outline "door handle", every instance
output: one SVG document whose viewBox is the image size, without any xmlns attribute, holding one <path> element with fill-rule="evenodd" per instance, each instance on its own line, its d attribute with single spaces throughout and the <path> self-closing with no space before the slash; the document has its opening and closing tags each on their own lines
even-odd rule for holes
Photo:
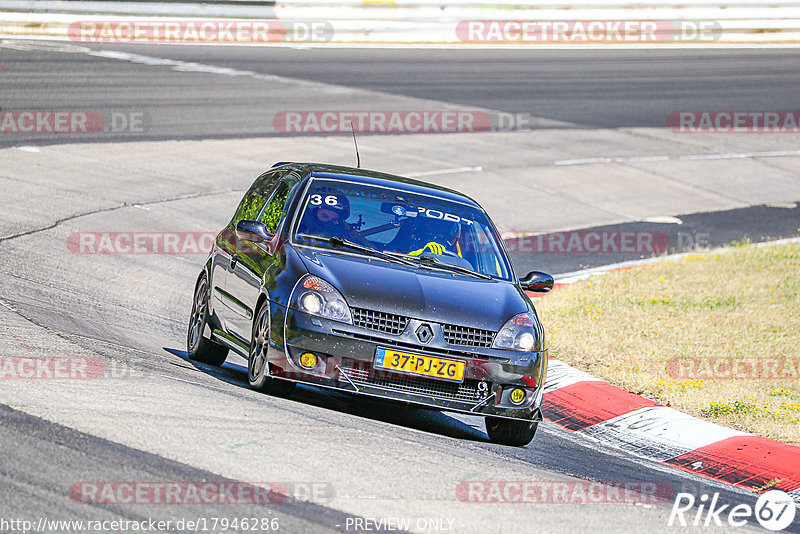
<svg viewBox="0 0 800 534">
<path fill-rule="evenodd" d="M 238 261 L 238 256 L 239 255 L 235 254 L 231 256 L 230 262 L 230 266 L 231 270 L 235 269 L 235 267 Z"/>
</svg>

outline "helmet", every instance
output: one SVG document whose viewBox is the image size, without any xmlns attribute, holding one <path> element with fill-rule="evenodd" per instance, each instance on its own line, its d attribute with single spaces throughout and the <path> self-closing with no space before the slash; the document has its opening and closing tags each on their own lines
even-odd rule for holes
<svg viewBox="0 0 800 534">
<path fill-rule="evenodd" d="M 310 204 L 311 211 L 311 215 L 316 218 L 319 210 L 325 209 L 339 213 L 339 220 L 343 222 L 349 218 L 350 214 L 350 203 L 348 197 L 341 195 L 323 195 L 323 202 L 318 205 Z"/>
<path fill-rule="evenodd" d="M 461 231 L 459 223 L 455 222 L 431 219 L 426 221 L 425 225 L 429 240 L 441 239 L 443 243 L 454 243 Z"/>
</svg>

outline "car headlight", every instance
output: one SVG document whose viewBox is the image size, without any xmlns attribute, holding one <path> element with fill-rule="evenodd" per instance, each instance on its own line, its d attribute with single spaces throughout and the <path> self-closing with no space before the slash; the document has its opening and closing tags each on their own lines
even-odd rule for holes
<svg viewBox="0 0 800 534">
<path fill-rule="evenodd" d="M 298 283 L 295 289 L 297 294 L 296 307 L 306 313 L 329 319 L 348 323 L 352 323 L 349 306 L 340 292 L 329 283 L 319 277 L 311 275 L 305 275 Z"/>
<path fill-rule="evenodd" d="M 531 313 L 521 313 L 508 320 L 495 337 L 493 348 L 514 350 L 519 351 L 530 351 L 537 343 L 537 330 L 535 327 L 535 319 Z"/>
</svg>

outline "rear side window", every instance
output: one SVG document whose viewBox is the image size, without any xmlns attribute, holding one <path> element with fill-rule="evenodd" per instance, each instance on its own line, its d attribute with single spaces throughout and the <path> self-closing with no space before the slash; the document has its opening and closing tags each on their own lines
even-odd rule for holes
<svg viewBox="0 0 800 534">
<path fill-rule="evenodd" d="M 258 220 L 265 224 L 267 231 L 271 233 L 275 233 L 279 225 L 283 215 L 289 195 L 290 189 L 289 185 L 285 182 L 281 182 L 276 189 L 270 200 L 261 213 Z"/>
<path fill-rule="evenodd" d="M 234 222 L 238 222 L 245 219 L 252 220 L 256 220 L 273 191 L 280 178 L 285 174 L 286 170 L 279 170 L 266 173 L 256 179 L 256 180 L 243 198 L 238 208 L 234 217 Z"/>
</svg>

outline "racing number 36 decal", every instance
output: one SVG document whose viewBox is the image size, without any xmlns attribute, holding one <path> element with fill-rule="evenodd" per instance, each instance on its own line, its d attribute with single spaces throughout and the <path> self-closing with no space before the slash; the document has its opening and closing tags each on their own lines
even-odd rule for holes
<svg viewBox="0 0 800 534">
<path fill-rule="evenodd" d="M 315 206 L 319 206 L 323 204 L 323 196 L 318 194 L 311 194 L 310 197 L 310 204 Z M 333 195 L 326 195 L 324 198 L 324 204 L 331 206 L 336 206 L 338 203 L 337 197 Z"/>
</svg>

